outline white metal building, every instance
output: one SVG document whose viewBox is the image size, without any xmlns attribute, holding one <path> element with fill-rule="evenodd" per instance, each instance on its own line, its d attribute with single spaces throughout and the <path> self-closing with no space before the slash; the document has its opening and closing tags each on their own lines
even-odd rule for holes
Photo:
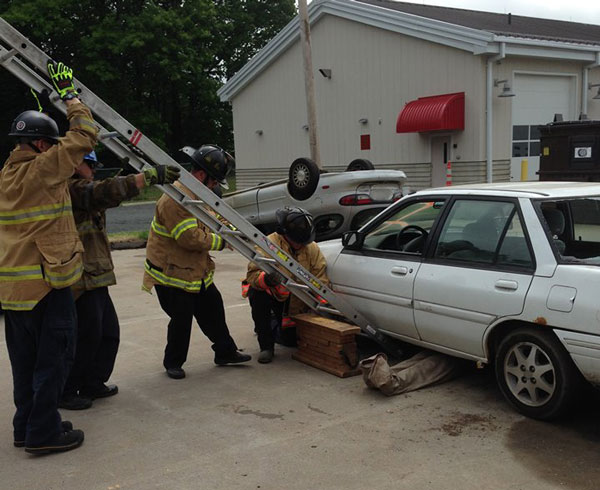
<svg viewBox="0 0 600 490">
<path fill-rule="evenodd" d="M 600 101 L 595 98 L 600 77 L 600 26 L 381 0 L 315 0 L 309 5 L 318 125 L 322 164 L 328 170 L 343 170 L 353 158 L 369 158 L 377 168 L 404 169 L 413 189 L 445 184 L 445 163 L 451 160 L 454 183 L 520 179 L 521 159 L 529 159 L 529 179 L 537 180 L 540 145 L 537 125 L 551 122 L 558 112 L 566 121 L 581 118 L 600 119 Z M 220 98 L 232 104 L 238 189 L 284 176 L 295 157 L 310 156 L 299 24 L 295 18 L 218 91 Z"/>
</svg>

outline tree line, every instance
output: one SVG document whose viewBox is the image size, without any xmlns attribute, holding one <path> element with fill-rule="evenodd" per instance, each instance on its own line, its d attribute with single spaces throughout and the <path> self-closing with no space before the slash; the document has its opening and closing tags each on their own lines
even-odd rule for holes
<svg viewBox="0 0 600 490">
<path fill-rule="evenodd" d="M 103 2 L 80 0 L 0 0 L 0 16 L 53 58 L 64 62 L 73 68 L 76 77 L 156 143 L 172 155 L 184 145 L 198 146 L 203 143 L 214 143 L 233 151 L 232 118 L 229 105 L 220 102 L 216 94 L 219 87 L 234 74 L 296 15 L 295 0 L 108 0 Z M 4 69 L 0 69 L 1 100 L 0 125 L 6 135 L 14 117 L 23 110 L 37 108 L 29 89 Z M 0 138 L 0 166 L 14 145 L 9 137 Z M 106 151 L 103 158 L 113 158 Z"/>
</svg>

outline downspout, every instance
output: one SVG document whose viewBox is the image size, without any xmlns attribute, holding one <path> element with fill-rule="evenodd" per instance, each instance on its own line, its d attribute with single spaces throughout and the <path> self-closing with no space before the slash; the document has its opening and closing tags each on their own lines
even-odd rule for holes
<svg viewBox="0 0 600 490">
<path fill-rule="evenodd" d="M 587 116 L 587 102 L 588 80 L 589 70 L 596 67 L 600 66 L 600 52 L 596 52 L 596 58 L 595 62 L 588 65 L 584 66 L 583 70 L 582 83 L 581 113 L 580 119 Z"/>
<path fill-rule="evenodd" d="M 492 98 L 493 78 L 492 67 L 493 63 L 505 58 L 505 44 L 503 41 L 500 45 L 499 54 L 492 57 L 488 58 L 487 62 L 486 89 L 486 174 L 487 182 L 490 183 L 493 181 L 492 149 Z"/>
</svg>

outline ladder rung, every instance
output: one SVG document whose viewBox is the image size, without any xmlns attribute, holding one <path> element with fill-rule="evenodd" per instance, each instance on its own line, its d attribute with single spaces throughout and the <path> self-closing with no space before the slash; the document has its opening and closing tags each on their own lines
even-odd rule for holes
<svg viewBox="0 0 600 490">
<path fill-rule="evenodd" d="M 11 59 L 17 52 L 15 48 L 8 50 L 6 53 L 1 56 L 0 57 L 0 64 L 4 64 L 7 60 Z"/>
<path fill-rule="evenodd" d="M 115 138 L 119 136 L 119 133 L 115 131 L 111 132 L 104 133 L 99 135 L 99 139 L 102 140 L 113 138 Z"/>
<path fill-rule="evenodd" d="M 274 258 L 258 256 L 253 259 L 254 262 L 260 262 L 273 263 L 277 264 L 277 262 Z"/>
<path fill-rule="evenodd" d="M 320 312 L 324 312 L 336 315 L 340 315 L 343 316 L 341 312 L 333 308 L 328 307 L 319 305 L 319 306 L 316 307 L 316 310 Z"/>
<path fill-rule="evenodd" d="M 238 230 L 233 230 L 229 228 L 223 228 L 219 233 L 223 235 L 243 236 L 245 235 L 240 231 Z"/>
<path fill-rule="evenodd" d="M 286 284 L 286 287 L 290 287 L 299 289 L 310 290 L 310 288 L 306 285 L 298 283 L 292 282 L 290 282 Z"/>
</svg>

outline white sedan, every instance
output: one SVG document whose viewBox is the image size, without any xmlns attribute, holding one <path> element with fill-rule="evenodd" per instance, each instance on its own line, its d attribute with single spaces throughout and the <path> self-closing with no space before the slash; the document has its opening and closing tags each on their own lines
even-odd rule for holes
<svg viewBox="0 0 600 490">
<path fill-rule="evenodd" d="M 328 271 L 334 290 L 344 296 L 381 331 L 395 338 L 444 353 L 494 365 L 499 386 L 506 399 L 520 412 L 530 417 L 548 420 L 562 415 L 576 399 L 585 379 L 600 386 L 600 183 L 526 182 L 450 187 L 423 191 L 405 197 L 374 218 L 358 231 L 347 232 L 343 239 L 322 243 L 321 247 L 328 261 Z"/>
</svg>

